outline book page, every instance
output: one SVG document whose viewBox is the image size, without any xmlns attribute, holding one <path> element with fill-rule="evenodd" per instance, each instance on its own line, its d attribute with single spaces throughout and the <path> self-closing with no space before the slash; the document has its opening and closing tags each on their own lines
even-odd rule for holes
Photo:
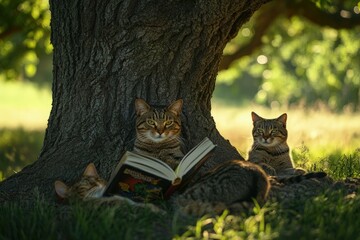
<svg viewBox="0 0 360 240">
<path fill-rule="evenodd" d="M 127 159 L 124 164 L 135 167 L 139 169 L 150 173 L 171 181 L 175 179 L 176 178 L 176 174 L 172 168 L 168 165 L 162 161 L 152 157 L 139 154 L 131 152 L 127 152 Z"/>
<path fill-rule="evenodd" d="M 187 172 L 191 169 L 202 159 L 213 149 L 217 146 L 213 144 L 210 139 L 206 138 L 205 137 L 203 141 L 202 141 L 192 149 L 184 156 L 176 170 L 177 175 L 180 177 L 184 176 Z"/>
</svg>

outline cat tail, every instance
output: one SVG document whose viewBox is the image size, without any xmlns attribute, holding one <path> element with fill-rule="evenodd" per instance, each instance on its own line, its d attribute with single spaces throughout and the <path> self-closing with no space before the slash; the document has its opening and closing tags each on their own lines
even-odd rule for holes
<svg viewBox="0 0 360 240">
<path fill-rule="evenodd" d="M 298 183 L 305 180 L 315 178 L 323 178 L 327 176 L 328 175 L 324 172 L 309 172 L 311 173 L 306 173 L 302 175 L 299 175 L 282 178 L 277 179 L 277 180 L 279 183 L 288 184 Z"/>
</svg>

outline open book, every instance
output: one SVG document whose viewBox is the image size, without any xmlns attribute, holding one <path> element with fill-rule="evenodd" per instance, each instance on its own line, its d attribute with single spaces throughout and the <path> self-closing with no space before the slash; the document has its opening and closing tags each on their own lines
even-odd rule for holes
<svg viewBox="0 0 360 240">
<path fill-rule="evenodd" d="M 196 171 L 208 158 L 210 153 L 216 146 L 207 138 L 206 138 L 193 148 L 183 157 L 175 170 L 174 170 L 164 162 L 156 158 L 127 151 L 123 156 L 113 172 L 107 185 L 103 196 L 120 195 L 127 197 L 138 202 L 150 201 L 158 199 L 168 198 L 177 188 L 182 187 L 187 183 Z"/>
</svg>

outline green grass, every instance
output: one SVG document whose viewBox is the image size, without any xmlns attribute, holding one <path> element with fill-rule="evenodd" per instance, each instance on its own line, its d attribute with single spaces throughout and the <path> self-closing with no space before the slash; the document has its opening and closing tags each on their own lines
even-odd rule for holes
<svg viewBox="0 0 360 240">
<path fill-rule="evenodd" d="M 0 81 L 0 128 L 16 128 L 21 127 L 34 130 L 43 130 L 46 126 L 51 107 L 51 90 L 46 88 L 40 89 L 34 84 L 32 83 L 6 82 Z"/>
<path fill-rule="evenodd" d="M 162 217 L 153 213 L 146 209 L 138 209 L 127 206 L 97 206 L 76 202 L 72 203 L 70 206 L 64 205 L 60 206 L 43 200 L 38 193 L 33 194 L 38 199 L 34 202 L 24 202 L 18 203 L 10 202 L 0 205 L 0 239 L 32 239 L 36 240 L 41 239 L 109 239 L 160 239 L 164 232 L 154 231 L 154 227 L 161 231 L 161 224 L 167 224 Z"/>
<path fill-rule="evenodd" d="M 322 239 L 326 240 L 333 239 L 355 240 L 360 238 L 358 231 L 360 224 L 360 196 L 347 197 L 340 191 L 325 192 L 321 195 L 310 199 L 296 201 L 298 206 L 295 210 L 287 208 L 278 203 L 267 203 L 264 208 L 255 207 L 254 212 L 237 216 L 230 215 L 225 211 L 221 216 L 203 217 L 199 219 L 181 219 L 178 215 L 171 212 L 164 215 L 158 215 L 146 209 L 123 206 L 100 206 L 87 203 L 74 202 L 70 205 L 58 205 L 44 201 L 38 193 L 34 194 L 37 200 L 31 203 L 24 202 L 20 203 L 11 202 L 0 205 L 0 239 L 119 239 Z"/>
<path fill-rule="evenodd" d="M 353 152 L 349 153 L 345 153 L 338 149 L 334 149 L 331 151 L 327 150 L 328 154 L 324 154 L 320 155 L 316 158 L 311 156 L 309 149 L 305 146 L 297 149 L 292 150 L 292 157 L 296 165 L 310 171 L 324 171 L 328 173 L 328 175 L 338 180 L 343 179 L 349 177 L 360 177 L 360 149 L 356 148 Z"/>
<path fill-rule="evenodd" d="M 4 179 L 16 172 L 20 171 L 25 166 L 34 162 L 37 158 L 40 152 L 43 143 L 44 133 L 51 106 L 51 93 L 50 89 L 42 88 L 38 88 L 35 84 L 27 82 L 21 83 L 15 81 L 11 82 L 6 82 L 0 81 L 0 180 Z"/>
<path fill-rule="evenodd" d="M 41 150 L 44 136 L 44 131 L 38 130 L 26 130 L 22 128 L 18 128 L 16 129 L 0 129 L 0 180 L 1 180 L 21 170 L 22 168 L 36 160 Z"/>
<path fill-rule="evenodd" d="M 279 206 L 275 206 L 269 211 L 269 215 L 265 216 L 269 222 L 273 230 L 278 233 L 278 239 L 360 239 L 358 232 L 360 224 L 360 219 L 357 217 L 360 210 L 360 197 L 358 195 L 353 198 L 346 198 L 342 192 L 337 191 L 335 192 L 329 192 L 312 199 L 308 199 L 303 202 L 299 201 L 297 205 L 301 206 L 295 211 L 291 209 L 284 209 Z"/>
</svg>

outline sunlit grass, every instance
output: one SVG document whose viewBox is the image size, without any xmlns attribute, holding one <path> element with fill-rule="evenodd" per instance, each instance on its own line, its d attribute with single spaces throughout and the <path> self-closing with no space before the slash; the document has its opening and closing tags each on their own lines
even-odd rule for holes
<svg viewBox="0 0 360 240">
<path fill-rule="evenodd" d="M 301 156 L 313 160 L 319 160 L 330 154 L 337 152 L 339 155 L 344 154 L 350 154 L 360 148 L 360 113 L 346 113 L 338 114 L 332 113 L 324 109 L 315 110 L 298 108 L 294 109 L 270 109 L 262 107 L 256 105 L 245 108 L 227 107 L 215 102 L 213 105 L 212 114 L 216 122 L 217 127 L 224 137 L 230 140 L 230 141 L 245 158 L 246 158 L 253 141 L 251 133 L 252 129 L 251 111 L 255 112 L 261 116 L 267 118 L 276 118 L 286 111 L 288 115 L 287 127 L 288 131 L 288 142 L 293 152 L 298 153 L 297 157 Z"/>
<path fill-rule="evenodd" d="M 40 89 L 35 85 L 31 83 L 5 82 L 0 81 L 0 128 L 12 128 L 21 127 L 34 130 L 34 129 L 41 130 L 45 129 L 50 112 L 51 106 L 51 90 L 46 88 Z"/>
<path fill-rule="evenodd" d="M 270 223 L 266 221 L 265 216 L 269 211 L 274 210 L 267 207 L 261 208 L 257 206 L 254 209 L 254 213 L 250 215 L 237 216 L 229 215 L 228 211 L 224 211 L 222 215 L 213 217 L 206 216 L 198 219 L 194 225 L 188 226 L 186 231 L 180 236 L 175 236 L 175 239 L 275 239 L 279 234 L 271 228 Z"/>
</svg>

